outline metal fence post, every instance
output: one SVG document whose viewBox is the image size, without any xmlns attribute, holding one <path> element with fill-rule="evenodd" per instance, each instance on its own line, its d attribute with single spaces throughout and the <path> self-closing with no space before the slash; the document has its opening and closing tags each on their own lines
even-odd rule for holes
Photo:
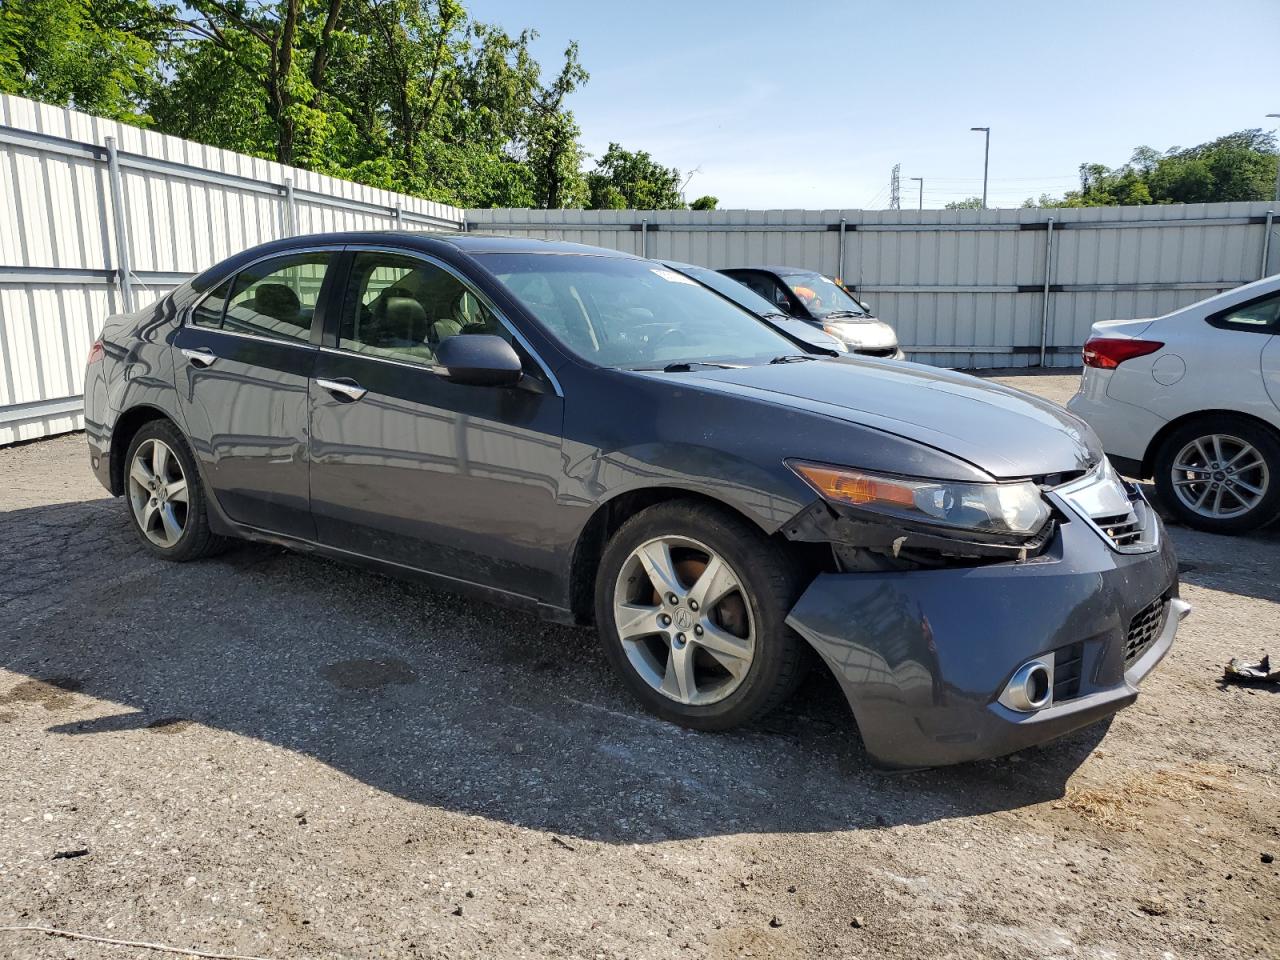
<svg viewBox="0 0 1280 960">
<path fill-rule="evenodd" d="M 648 223 L 647 218 L 642 218 L 641 224 L 642 246 L 641 256 L 645 258 L 649 257 L 648 248 Z"/>
<path fill-rule="evenodd" d="M 284 188 L 285 216 L 287 236 L 295 236 L 298 231 L 296 216 L 295 199 L 293 178 L 286 177 L 283 184 Z"/>
<path fill-rule="evenodd" d="M 1269 262 L 1270 244 L 1274 221 L 1274 210 L 1267 211 L 1264 228 L 1265 230 L 1262 247 L 1261 266 L 1260 278 L 1266 278 L 1269 274 Z"/>
<path fill-rule="evenodd" d="M 403 211 L 401 202 L 397 202 L 393 210 L 393 220 L 395 225 L 395 229 L 399 230 L 403 229 Z"/>
<path fill-rule="evenodd" d="M 846 285 L 845 268 L 846 218 L 841 217 L 839 223 L 837 262 L 837 281 Z"/>
<path fill-rule="evenodd" d="M 117 259 L 116 274 L 124 312 L 131 312 L 134 308 L 132 292 L 127 217 L 124 207 L 123 188 L 115 137 L 105 137 L 104 142 L 107 153 L 109 182 L 113 217 Z"/>
<path fill-rule="evenodd" d="M 1053 236 L 1054 218 L 1050 217 L 1047 222 L 1046 239 L 1046 251 L 1040 339 L 1039 366 L 1044 368 L 1046 361 L 1053 262 L 1052 258 L 1053 248 Z"/>
</svg>

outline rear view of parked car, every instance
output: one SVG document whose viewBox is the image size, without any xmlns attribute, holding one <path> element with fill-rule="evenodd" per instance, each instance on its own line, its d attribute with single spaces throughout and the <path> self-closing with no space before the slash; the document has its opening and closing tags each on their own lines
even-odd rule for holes
<svg viewBox="0 0 1280 960">
<path fill-rule="evenodd" d="M 103 485 L 122 498 L 139 541 L 156 557 L 179 562 L 207 556 L 234 537 L 266 541 L 423 580 L 596 629 L 605 656 L 637 700 L 662 718 L 701 730 L 721 730 L 755 719 L 787 700 L 816 652 L 843 688 L 868 751 L 887 765 L 936 765 L 1007 753 L 1102 719 L 1137 699 L 1139 684 L 1171 648 L 1181 615 L 1175 555 L 1140 491 L 1117 478 L 1089 427 L 1057 406 L 962 374 L 853 356 L 806 352 L 752 312 L 661 264 L 609 250 L 515 238 L 394 232 L 288 238 L 230 257 L 137 313 L 110 319 L 89 358 L 84 399 L 89 461 Z"/>
<path fill-rule="evenodd" d="M 737 280 L 790 316 L 811 324 L 843 342 L 849 352 L 869 356 L 904 359 L 895 331 L 890 325 L 872 315 L 869 305 L 856 299 L 839 283 L 814 271 L 784 266 L 726 268 L 721 272 Z"/>
<path fill-rule="evenodd" d="M 1210 532 L 1235 534 L 1265 526 L 1280 516 L 1280 276 L 1273 276 L 1207 299 L 1158 318 L 1097 322 L 1083 350 L 1084 369 L 1079 390 L 1067 406 L 1095 429 L 1112 461 L 1130 477 L 1153 478 L 1162 503 L 1184 524 Z"/>
</svg>

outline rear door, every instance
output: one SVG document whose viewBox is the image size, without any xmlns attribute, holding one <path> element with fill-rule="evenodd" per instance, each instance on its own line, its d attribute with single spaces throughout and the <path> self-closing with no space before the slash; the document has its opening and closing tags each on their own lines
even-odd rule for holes
<svg viewBox="0 0 1280 960">
<path fill-rule="evenodd" d="M 561 453 L 562 398 L 551 375 L 542 369 L 488 302 L 454 270 L 425 256 L 367 250 L 349 253 L 349 277 L 341 311 L 317 359 L 312 390 L 311 487 L 312 509 L 320 542 L 347 551 L 536 598 L 547 595 L 555 582 L 557 549 L 554 518 Z M 443 338 L 492 333 L 506 338 L 526 361 L 523 382 L 511 387 L 465 385 L 452 382 L 435 360 L 435 349 Z"/>
<path fill-rule="evenodd" d="M 310 540 L 316 536 L 309 505 L 308 466 L 308 388 L 323 322 L 323 308 L 338 247 L 278 255 L 246 267 L 194 304 L 174 339 L 176 384 L 187 433 L 206 480 L 223 510 L 235 521 L 259 529 Z"/>
</svg>

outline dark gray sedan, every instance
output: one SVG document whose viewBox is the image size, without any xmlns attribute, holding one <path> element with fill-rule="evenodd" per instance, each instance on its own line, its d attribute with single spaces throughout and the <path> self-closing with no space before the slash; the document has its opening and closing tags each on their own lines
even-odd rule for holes
<svg viewBox="0 0 1280 960">
<path fill-rule="evenodd" d="M 477 236 L 349 233 L 280 240 L 229 258 L 137 313 L 110 318 L 88 361 L 85 403 L 90 462 L 104 486 L 124 499 L 141 543 L 158 557 L 180 561 L 206 556 L 234 537 L 269 541 L 462 590 L 597 629 L 607 657 L 639 700 L 663 718 L 703 730 L 728 729 L 774 708 L 792 694 L 814 650 L 843 686 L 868 751 L 886 765 L 933 765 L 995 755 L 1057 736 L 1131 704 L 1142 679 L 1168 651 L 1182 613 L 1173 552 L 1141 492 L 1116 477 L 1088 426 L 1056 406 L 963 375 L 887 360 L 809 354 L 754 315 L 663 264 L 580 245 Z"/>
</svg>

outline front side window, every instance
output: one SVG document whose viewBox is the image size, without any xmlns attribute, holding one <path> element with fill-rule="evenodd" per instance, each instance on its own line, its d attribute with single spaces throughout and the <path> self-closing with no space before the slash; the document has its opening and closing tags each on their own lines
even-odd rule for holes
<svg viewBox="0 0 1280 960">
<path fill-rule="evenodd" d="M 1268 333 L 1280 332 L 1280 293 L 1251 302 L 1243 306 L 1216 314 L 1209 319 L 1212 324 L 1223 328 Z"/>
<path fill-rule="evenodd" d="M 271 259 L 244 269 L 235 277 L 221 314 L 221 324 L 213 322 L 218 300 L 225 285 L 204 301 L 192 315 L 197 325 L 218 327 L 227 332 L 250 334 L 305 342 L 309 340 L 312 320 L 325 274 L 333 254 L 313 252 Z"/>
<path fill-rule="evenodd" d="M 817 273 L 804 272 L 784 275 L 782 279 L 814 317 L 821 319 L 867 316 L 860 304 L 840 286 L 830 279 Z"/>
<path fill-rule="evenodd" d="M 752 364 L 795 352 L 795 345 L 752 314 L 678 272 L 650 261 L 605 256 L 522 253 L 475 255 L 568 350 L 595 364 L 628 369 L 658 368 L 675 363 L 705 363 Z"/>
<path fill-rule="evenodd" d="M 356 352 L 427 365 L 434 364 L 436 346 L 447 337 L 465 334 L 495 334 L 510 338 L 502 324 L 468 287 L 448 271 L 432 263 L 403 255 L 366 251 L 355 256 L 339 333 L 339 348 Z"/>
</svg>

